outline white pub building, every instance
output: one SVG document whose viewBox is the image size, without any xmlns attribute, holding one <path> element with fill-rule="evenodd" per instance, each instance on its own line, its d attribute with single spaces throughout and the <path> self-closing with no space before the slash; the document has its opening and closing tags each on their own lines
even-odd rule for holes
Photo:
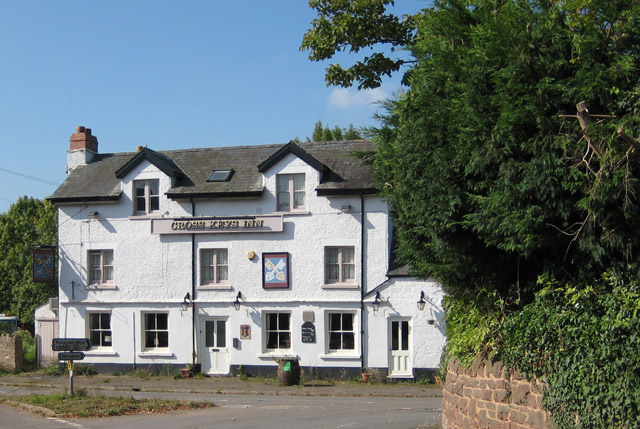
<svg viewBox="0 0 640 429">
<path fill-rule="evenodd" d="M 372 183 L 371 168 L 352 154 L 373 150 L 373 142 L 353 141 L 154 151 L 145 147 L 129 153 L 98 153 L 98 141 L 88 128 L 79 127 L 70 139 L 66 180 L 48 199 L 58 206 L 59 338 L 90 338 L 93 345 L 82 362 L 92 364 L 99 372 L 126 371 L 135 368 L 178 368 L 190 363 L 205 374 L 235 374 L 240 366 L 251 375 L 274 375 L 278 358 L 296 359 L 304 370 L 313 370 L 328 376 L 353 376 L 364 367 L 378 369 L 391 378 L 424 378 L 436 371 L 445 342 L 441 288 L 435 282 L 409 277 L 405 268 L 392 266 L 392 225 L 387 203 L 379 197 Z"/>
</svg>

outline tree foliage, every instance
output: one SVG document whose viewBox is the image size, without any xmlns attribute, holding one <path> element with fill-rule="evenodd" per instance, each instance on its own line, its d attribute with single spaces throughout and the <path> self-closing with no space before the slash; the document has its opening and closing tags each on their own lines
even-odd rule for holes
<svg viewBox="0 0 640 429">
<path fill-rule="evenodd" d="M 309 0 L 309 6 L 317 10 L 318 16 L 312 23 L 312 27 L 304 36 L 300 50 L 309 50 L 309 60 L 320 61 L 330 59 L 337 53 L 347 50 L 351 53 L 357 53 L 366 48 L 381 48 L 346 69 L 336 63 L 329 66 L 326 71 L 325 79 L 328 85 L 337 85 L 349 88 L 354 82 L 358 82 L 358 89 L 379 88 L 383 76 L 389 76 L 402 68 L 406 60 L 391 57 L 382 51 L 381 46 L 404 47 L 410 46 L 416 33 L 412 16 L 397 16 L 386 12 L 387 5 L 394 5 L 394 0 Z"/>
<path fill-rule="evenodd" d="M 11 206 L 8 212 L 0 215 L 0 312 L 11 313 L 18 316 L 22 322 L 33 322 L 35 308 L 57 294 L 57 288 L 55 284 L 43 283 L 33 283 L 32 278 L 32 259 L 31 246 L 35 244 L 55 245 L 57 236 L 57 209 L 47 201 L 42 201 L 24 196 Z"/>
<path fill-rule="evenodd" d="M 434 8 L 415 18 L 419 29 L 413 52 L 419 62 L 413 70 L 410 90 L 389 104 L 383 128 L 378 131 L 380 146 L 376 165 L 384 193 L 391 203 L 400 245 L 400 255 L 421 274 L 438 278 L 454 297 L 483 290 L 496 291 L 507 301 L 524 303 L 532 300 L 542 273 L 575 280 L 596 278 L 611 266 L 639 264 L 640 221 L 637 139 L 640 135 L 638 77 L 640 69 L 638 3 L 601 1 L 551 3 L 534 1 L 452 1 L 436 1 Z M 585 135 L 577 119 L 561 115 L 576 114 L 576 102 L 585 101 L 591 114 L 612 115 L 590 123 Z M 621 128 L 628 139 L 618 136 Z"/>
<path fill-rule="evenodd" d="M 315 125 L 311 140 L 315 142 L 320 141 L 331 141 L 354 140 L 362 139 L 363 138 L 360 131 L 354 128 L 354 127 L 351 123 L 348 128 L 342 128 L 335 126 L 331 129 L 328 125 L 324 125 L 320 120 Z"/>
<path fill-rule="evenodd" d="M 488 353 L 531 375 L 545 378 L 545 403 L 561 427 L 634 427 L 638 424 L 640 373 L 637 366 L 640 251 L 640 3 L 628 0 L 572 0 L 556 2 L 537 0 L 435 0 L 432 6 L 404 22 L 416 28 L 403 39 L 417 61 L 405 76 L 409 89 L 385 104 L 385 113 L 380 115 L 381 127 L 374 131 L 378 146 L 374 161 L 379 185 L 391 206 L 400 260 L 411 265 L 417 275 L 439 279 L 448 294 L 446 305 L 448 349 L 464 361 L 478 353 Z M 360 3 L 355 1 L 326 0 L 335 7 L 322 10 L 311 34 L 331 49 L 374 45 L 376 32 L 358 26 L 361 15 L 341 16 Z M 359 79 L 346 73 L 339 78 L 326 77 L 330 83 L 342 84 Z"/>
</svg>

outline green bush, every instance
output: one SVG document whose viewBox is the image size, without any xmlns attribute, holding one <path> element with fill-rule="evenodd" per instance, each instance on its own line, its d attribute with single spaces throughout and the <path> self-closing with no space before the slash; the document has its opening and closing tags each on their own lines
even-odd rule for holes
<svg viewBox="0 0 640 429">
<path fill-rule="evenodd" d="M 25 330 L 19 330 L 15 332 L 15 336 L 20 336 L 22 339 L 22 348 L 23 358 L 24 362 L 30 365 L 35 365 L 37 359 L 36 344 L 35 339 L 29 331 Z"/>
<path fill-rule="evenodd" d="M 545 381 L 544 404 L 553 415 L 559 427 L 620 428 L 637 427 L 640 410 L 640 365 L 637 360 L 640 347 L 640 288 L 636 282 L 627 283 L 607 275 L 600 284 L 578 287 L 547 281 L 546 286 L 537 296 L 534 302 L 508 317 L 502 327 L 503 342 L 499 350 L 501 359 L 509 366 L 517 369 L 533 378 L 541 378 Z"/>
<path fill-rule="evenodd" d="M 43 371 L 45 375 L 61 375 L 65 372 L 59 364 L 54 364 L 43 368 Z"/>
<path fill-rule="evenodd" d="M 97 374 L 97 372 L 91 364 L 77 363 L 73 366 L 74 373 L 77 375 L 93 375 Z"/>
</svg>

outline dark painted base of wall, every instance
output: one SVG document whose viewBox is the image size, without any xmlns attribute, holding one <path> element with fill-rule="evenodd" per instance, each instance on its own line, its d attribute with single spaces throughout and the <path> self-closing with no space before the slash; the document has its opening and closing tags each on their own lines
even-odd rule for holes
<svg viewBox="0 0 640 429">
<path fill-rule="evenodd" d="M 145 371 L 153 374 L 174 376 L 185 364 L 135 364 L 97 363 L 91 364 L 76 362 L 76 373 L 82 370 L 77 365 L 88 365 L 99 374 L 110 374 L 119 373 L 126 374 L 138 371 Z M 330 367 L 301 367 L 302 378 L 320 380 L 324 379 L 331 380 L 337 380 L 360 379 L 361 375 L 360 368 Z M 269 378 L 277 376 L 277 366 L 247 365 L 231 365 L 229 376 L 235 377 L 242 373 L 249 377 L 262 377 Z M 434 382 L 437 369 L 425 368 L 414 368 L 414 380 L 421 380 L 425 379 Z M 387 379 L 388 372 L 387 368 L 370 368 L 374 382 L 391 381 L 394 379 Z M 193 372 L 201 372 L 201 365 L 196 363 Z M 60 363 L 61 368 L 66 372 L 66 363 Z"/>
</svg>

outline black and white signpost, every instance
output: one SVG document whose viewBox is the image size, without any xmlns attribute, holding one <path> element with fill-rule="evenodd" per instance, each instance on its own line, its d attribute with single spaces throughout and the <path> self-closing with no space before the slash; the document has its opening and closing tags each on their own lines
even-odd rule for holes
<svg viewBox="0 0 640 429">
<path fill-rule="evenodd" d="M 69 394 L 73 396 L 73 360 L 82 360 L 85 356 L 82 351 L 90 350 L 92 345 L 90 339 L 86 338 L 54 338 L 52 341 L 52 350 L 61 352 L 58 355 L 58 360 L 67 360 L 67 368 L 69 372 Z"/>
</svg>

